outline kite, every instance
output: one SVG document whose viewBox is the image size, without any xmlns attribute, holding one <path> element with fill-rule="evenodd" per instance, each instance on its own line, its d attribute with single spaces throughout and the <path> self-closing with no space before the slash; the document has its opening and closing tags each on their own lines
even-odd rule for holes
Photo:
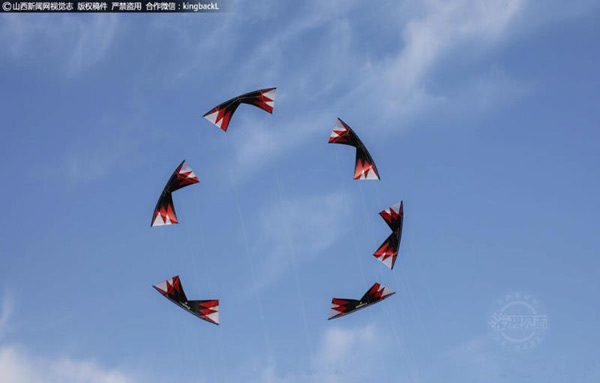
<svg viewBox="0 0 600 383">
<path fill-rule="evenodd" d="M 151 226 L 159 226 L 177 224 L 178 222 L 175 211 L 172 198 L 172 192 L 192 184 L 199 183 L 198 177 L 196 175 L 189 166 L 185 160 L 176 168 L 166 185 L 156 205 L 152 219 Z"/>
<path fill-rule="evenodd" d="M 181 308 L 204 320 L 217 325 L 219 324 L 219 300 L 200 300 L 188 301 L 184 292 L 178 275 L 159 284 L 153 286 L 157 291 Z"/>
<path fill-rule="evenodd" d="M 352 129 L 338 117 L 336 127 L 334 127 L 329 139 L 329 143 L 343 144 L 352 146 L 356 148 L 356 162 L 355 167 L 354 180 L 379 180 L 380 178 L 375 164 L 370 154 L 360 139 Z"/>
<path fill-rule="evenodd" d="M 224 102 L 211 110 L 204 115 L 206 119 L 224 131 L 227 131 L 230 120 L 239 105 L 243 103 L 256 106 L 271 114 L 273 111 L 276 92 L 276 88 L 268 88 L 247 93 Z"/>
<path fill-rule="evenodd" d="M 376 251 L 373 255 L 391 269 L 393 269 L 397 257 L 402 235 L 403 221 L 403 201 L 394 205 L 380 212 L 380 216 L 384 219 L 392 231 L 392 232 L 379 248 Z"/>
<path fill-rule="evenodd" d="M 396 293 L 390 289 L 380 285 L 379 283 L 375 283 L 363 296 L 360 300 L 336 298 L 332 298 L 332 305 L 329 320 L 338 318 L 359 310 L 379 302 Z"/>
</svg>

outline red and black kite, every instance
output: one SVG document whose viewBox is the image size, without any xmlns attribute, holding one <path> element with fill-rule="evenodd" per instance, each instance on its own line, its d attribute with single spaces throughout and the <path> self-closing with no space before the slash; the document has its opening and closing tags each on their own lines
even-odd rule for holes
<svg viewBox="0 0 600 383">
<path fill-rule="evenodd" d="M 363 296 L 360 300 L 337 298 L 332 298 L 332 305 L 329 320 L 338 318 L 359 310 L 379 302 L 396 293 L 388 288 L 377 283 L 375 283 Z"/>
<path fill-rule="evenodd" d="M 391 269 L 393 269 L 398 253 L 402 235 L 403 223 L 403 202 L 401 202 L 381 211 L 379 214 L 386 222 L 392 231 L 392 232 L 379 248 L 375 251 L 374 256 Z"/>
<path fill-rule="evenodd" d="M 356 159 L 354 176 L 354 180 L 379 180 L 380 178 L 375 163 L 370 154 L 360 139 L 352 129 L 344 122 L 338 118 L 337 123 L 332 132 L 329 139 L 329 143 L 342 144 L 352 146 L 356 148 Z"/>
<path fill-rule="evenodd" d="M 152 219 L 151 226 L 159 226 L 177 224 L 178 222 L 173 203 L 172 196 L 172 192 L 192 184 L 199 183 L 198 177 L 196 175 L 184 160 L 177 168 L 172 175 L 166 185 L 156 205 Z"/>
<path fill-rule="evenodd" d="M 189 301 L 186 296 L 182 287 L 179 277 L 175 275 L 175 277 L 153 286 L 157 291 L 181 308 L 204 320 L 217 325 L 219 324 L 219 300 L 199 300 Z"/>
<path fill-rule="evenodd" d="M 227 131 L 230 120 L 239 105 L 243 103 L 253 105 L 271 114 L 273 111 L 276 92 L 276 88 L 268 88 L 247 93 L 234 98 L 222 103 L 205 114 L 203 117 L 224 131 Z"/>
</svg>

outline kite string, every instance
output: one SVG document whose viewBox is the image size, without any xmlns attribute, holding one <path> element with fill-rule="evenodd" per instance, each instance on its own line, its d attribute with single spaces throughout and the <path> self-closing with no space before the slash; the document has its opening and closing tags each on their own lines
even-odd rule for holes
<svg viewBox="0 0 600 383">
<path fill-rule="evenodd" d="M 414 302 L 414 293 L 410 282 L 401 277 L 396 273 L 394 273 L 393 277 L 398 285 L 404 290 L 402 294 L 407 300 L 407 304 L 416 309 L 410 309 L 408 310 L 411 322 L 418 324 L 425 339 L 425 344 L 430 355 L 432 355 L 430 338 L 424 326 L 418 311 Z M 411 373 L 419 375 L 418 368 L 415 368 L 416 364 L 413 352 L 410 352 L 411 356 L 410 360 L 412 365 Z M 390 201 L 384 202 L 379 189 L 376 192 L 378 203 L 382 206 L 390 206 Z M 412 259 L 414 264 L 418 263 L 418 260 Z M 426 290 L 429 291 L 427 283 L 425 284 Z M 402 272 L 402 269 L 398 270 Z M 396 327 L 394 322 L 394 328 Z"/>
<path fill-rule="evenodd" d="M 397 320 L 393 317 L 391 309 L 388 305 L 384 305 L 383 311 L 385 312 L 386 318 L 391 324 L 392 332 L 397 344 L 399 349 L 403 356 L 402 359 L 408 361 L 409 357 L 407 352 L 402 346 L 401 338 L 397 326 Z M 359 187 L 361 198 L 361 204 L 363 209 L 364 220 L 367 226 L 367 230 L 369 233 L 371 243 L 376 244 L 376 239 L 373 233 L 373 227 L 371 224 L 371 216 L 368 211 L 367 204 L 363 189 L 362 183 L 360 183 Z M 383 272 L 381 267 L 378 267 L 377 270 L 379 276 L 379 280 L 383 283 L 384 277 Z"/>
<path fill-rule="evenodd" d="M 373 232 L 373 228 L 371 224 L 370 214 L 368 212 L 366 200 L 363 191 L 363 187 L 361 183 L 359 183 L 359 188 L 361 199 L 361 204 L 363 208 L 364 221 L 367 227 L 367 230 L 369 234 L 371 243 L 375 244 L 376 240 Z M 378 266 L 377 270 L 380 280 L 382 280 L 384 276 L 383 277 L 382 269 Z"/>
<path fill-rule="evenodd" d="M 354 246 L 355 252 L 355 256 L 357 260 L 358 265 L 361 272 L 361 276 L 364 284 L 367 285 L 367 280 L 362 263 L 360 257 L 360 253 L 357 241 L 356 228 L 353 222 L 351 225 L 352 231 L 352 238 Z M 350 197 L 349 193 L 343 181 L 342 172 L 337 148 L 334 148 L 335 157 L 338 176 L 339 183 L 343 191 L 346 198 Z M 351 211 L 348 205 L 348 201 L 342 201 L 345 207 L 346 214 L 350 215 Z"/>
<path fill-rule="evenodd" d="M 228 381 L 225 366 L 225 361 L 223 348 L 222 344 L 223 344 L 221 328 L 220 326 L 216 329 L 217 333 L 217 340 L 218 358 L 220 366 L 221 380 L 223 383 Z M 200 251 L 202 255 L 202 269 L 207 269 L 208 263 L 208 259 L 206 255 L 205 239 L 203 233 L 204 232 L 201 220 L 199 220 L 198 227 L 198 235 L 197 235 Z M 212 273 L 203 272 L 202 275 L 203 279 L 208 280 L 208 286 L 215 286 L 214 278 L 212 278 Z M 196 195 L 194 199 L 197 216 L 202 216 L 198 213 L 201 210 L 198 196 Z M 221 310 L 221 301 L 219 298 L 219 315 Z M 194 256 L 194 262 L 196 266 L 199 263 Z M 191 234 L 188 228 L 188 238 L 191 238 Z M 198 347 L 200 347 L 200 342 L 198 342 Z M 195 268 L 197 271 L 198 267 Z"/>
<path fill-rule="evenodd" d="M 357 241 L 356 229 L 355 225 L 352 225 L 353 239 L 355 250 L 355 256 L 357 257 L 359 266 L 364 284 L 367 285 L 367 282 L 361 257 Z M 406 355 L 405 351 L 401 346 L 400 338 L 398 334 L 398 330 L 396 326 L 396 321 L 392 320 L 388 307 L 384 304 L 384 311 L 388 320 L 392 323 L 392 331 L 398 345 L 402 354 Z M 370 233 L 371 241 L 374 241 L 373 236 L 369 222 L 364 195 L 362 192 L 362 186 L 359 181 L 359 189 L 361 196 L 361 200 L 363 207 L 363 213 L 366 217 L 367 228 Z M 338 177 L 345 193 L 347 194 L 346 188 L 343 182 L 342 173 L 338 152 L 336 149 L 335 154 L 336 163 L 338 170 Z M 370 311 L 371 320 L 375 320 L 375 315 Z M 348 204 L 346 202 L 346 210 L 349 215 L 350 211 Z M 381 269 L 378 269 L 379 276 L 382 277 L 382 273 Z M 389 380 L 389 372 L 385 379 Z M 368 284 L 367 288 L 371 286 Z M 404 357 L 403 360 L 408 359 Z"/>
<path fill-rule="evenodd" d="M 160 244 L 164 247 L 159 254 L 169 254 L 172 250 L 169 245 L 170 241 L 167 234 L 165 230 L 154 230 L 158 232 L 157 236 L 160 237 Z M 176 326 L 176 336 L 179 341 L 177 342 L 180 347 L 185 343 L 180 340 L 185 339 L 185 330 L 183 326 Z M 180 257 L 178 257 L 176 262 L 168 258 L 169 267 L 176 266 L 179 271 L 183 262 Z M 185 368 L 187 364 L 184 358 L 177 358 L 177 362 L 181 371 L 185 371 Z M 171 273 L 163 279 L 172 278 L 175 274 Z M 159 227 L 161 226 L 155 228 L 151 227 L 151 229 L 166 229 L 166 227 Z M 175 377 L 173 374 L 173 383 L 177 383 Z M 160 259 L 166 259 L 165 257 Z"/>
<path fill-rule="evenodd" d="M 245 251 L 250 271 L 254 289 L 255 296 L 263 329 L 263 335 L 268 354 L 266 359 L 271 360 L 271 350 L 268 332 L 265 319 L 263 306 L 257 286 L 255 271 L 250 254 L 250 250 L 248 242 L 246 226 L 244 221 L 239 198 L 238 190 L 231 169 L 229 174 L 234 194 L 234 197 L 240 220 L 245 247 Z"/>
<path fill-rule="evenodd" d="M 416 368 L 416 360 L 413 349 L 409 347 L 406 351 L 403 349 L 405 355 L 407 355 L 406 361 L 407 361 L 408 372 L 411 374 L 414 381 L 420 380 L 418 376 L 418 368 Z M 412 292 L 409 286 L 409 282 L 399 277 L 397 273 L 393 273 L 393 277 L 396 282 L 402 289 L 401 295 L 406 299 L 410 299 Z M 408 312 L 410 317 L 409 321 L 415 323 L 414 317 L 410 314 L 415 311 L 409 306 L 412 306 L 412 299 L 407 306 L 407 310 L 402 311 L 402 315 L 405 319 L 407 317 L 403 313 Z M 376 191 L 380 206 L 390 206 L 389 201 L 383 202 L 378 190 Z M 396 337 L 399 337 L 399 331 L 397 328 L 396 321 L 392 321 L 392 327 Z M 403 271 L 401 269 L 397 271 Z"/>
<path fill-rule="evenodd" d="M 354 251 L 358 266 L 365 289 L 367 289 L 371 287 L 367 280 L 363 263 L 361 259 L 359 245 L 358 247 L 356 228 L 353 222 L 351 226 L 352 230 L 352 240 L 354 247 Z M 339 182 L 343 191 L 345 196 L 349 197 L 349 193 L 347 189 L 343 180 L 342 171 L 341 167 L 337 148 L 334 148 L 335 157 L 338 176 Z M 349 207 L 348 201 L 343 201 L 346 210 L 346 214 L 350 215 L 351 211 Z M 374 314 L 369 311 L 369 315 L 373 321 L 375 318 Z"/>
<path fill-rule="evenodd" d="M 179 271 L 180 269 L 184 273 L 178 272 L 179 277 L 185 281 L 192 279 L 195 281 L 199 280 L 196 275 L 197 265 L 197 261 L 195 257 L 191 257 L 193 259 L 190 263 L 190 259 L 190 254 L 193 254 L 193 247 L 191 243 L 191 230 L 189 225 L 184 224 L 182 225 L 177 225 L 177 229 L 181 227 L 184 233 L 186 240 L 184 241 L 187 248 L 186 255 L 178 257 L 180 259 L 178 267 Z M 198 344 L 197 339 L 193 339 L 189 339 L 190 344 L 190 348 L 193 353 L 192 359 L 198 355 Z M 189 289 L 187 293 L 187 298 L 190 300 Z M 185 278 L 192 273 L 193 278 Z M 193 271 L 190 271 L 190 265 L 192 266 Z M 186 285 L 182 282 L 182 286 Z M 191 299 L 195 299 L 193 295 Z M 181 327 L 178 331 L 182 331 Z M 202 287 L 201 291 L 205 290 Z M 182 339 L 187 339 L 185 338 L 179 338 Z"/>
<path fill-rule="evenodd" d="M 288 243 L 288 246 L 290 250 L 295 281 L 297 298 L 299 301 L 304 325 L 305 339 L 308 351 L 312 354 L 313 350 L 309 338 L 308 326 L 303 296 L 305 295 L 301 291 L 297 267 L 297 255 L 294 247 L 294 243 L 290 232 L 289 225 L 290 220 L 288 218 L 286 228 L 286 235 Z M 276 169 L 277 185 L 280 203 L 280 211 L 285 211 L 282 188 L 282 183 L 279 166 L 277 166 Z"/>
</svg>

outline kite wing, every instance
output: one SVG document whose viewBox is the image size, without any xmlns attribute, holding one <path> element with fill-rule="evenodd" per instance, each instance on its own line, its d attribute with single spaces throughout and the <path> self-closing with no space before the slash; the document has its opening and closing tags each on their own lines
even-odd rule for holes
<svg viewBox="0 0 600 383">
<path fill-rule="evenodd" d="M 329 320 L 338 318 L 342 316 L 346 315 L 357 310 L 357 306 L 358 306 L 360 302 L 359 300 L 340 298 L 332 298 L 332 306 L 330 310 L 330 315 Z"/>
<path fill-rule="evenodd" d="M 155 208 L 150 227 L 177 224 L 178 222 L 172 198 L 172 192 L 180 189 L 186 186 L 197 183 L 199 182 L 198 178 L 189 166 L 185 160 L 184 160 L 176 169 L 165 186 Z"/>
<path fill-rule="evenodd" d="M 386 222 L 392 231 L 393 230 L 402 229 L 403 223 L 403 201 L 392 206 L 387 209 L 382 210 L 379 214 Z"/>
<path fill-rule="evenodd" d="M 276 92 L 276 88 L 268 88 L 247 93 L 234 98 L 222 103 L 205 114 L 203 117 L 224 131 L 227 131 L 230 120 L 239 105 L 243 103 L 255 106 L 262 109 L 267 112 L 272 114 L 274 106 Z"/>
<path fill-rule="evenodd" d="M 392 232 L 379 248 L 375 251 L 374 256 L 391 269 L 393 269 L 398 253 L 401 240 L 403 224 L 403 202 L 401 202 L 381 211 L 379 214 L 386 222 L 392 231 Z"/>
<path fill-rule="evenodd" d="M 155 208 L 151 224 L 151 227 L 156 226 L 170 225 L 178 223 L 176 215 L 173 204 L 172 196 L 170 192 L 164 192 L 159 199 Z"/>
<path fill-rule="evenodd" d="M 332 298 L 332 305 L 329 320 L 338 318 L 359 310 L 381 301 L 396 293 L 388 288 L 377 283 L 375 283 L 363 296 L 360 300 L 337 298 Z"/>
<path fill-rule="evenodd" d="M 374 284 L 363 296 L 359 302 L 369 305 L 377 303 L 396 293 L 389 288 L 382 286 L 378 283 L 374 283 Z"/>
<path fill-rule="evenodd" d="M 173 174 L 171 178 L 167 184 L 166 188 L 168 188 L 170 192 L 173 192 L 184 187 L 192 184 L 199 183 L 199 179 L 193 171 L 188 165 L 185 159 L 177 168 Z"/>
<path fill-rule="evenodd" d="M 400 232 L 394 232 L 388 236 L 388 237 L 376 251 L 373 255 L 387 266 L 388 268 L 393 269 L 395 263 L 397 258 L 400 241 Z"/>
<path fill-rule="evenodd" d="M 153 286 L 158 292 L 183 309 L 204 320 L 217 325 L 219 324 L 219 300 L 200 300 L 188 301 L 181 284 L 179 277 L 175 275 L 175 277 Z"/>
<path fill-rule="evenodd" d="M 183 289 L 178 275 L 174 277 L 163 282 L 153 286 L 153 287 L 163 295 L 177 304 L 188 301 Z"/>
<path fill-rule="evenodd" d="M 194 301 L 188 301 L 191 313 L 197 316 L 202 319 L 217 325 L 219 324 L 219 300 L 198 300 Z"/>
<path fill-rule="evenodd" d="M 380 178 L 375 163 L 370 154 L 360 139 L 352 129 L 344 122 L 338 118 L 337 123 L 332 132 L 329 139 L 329 143 L 342 144 L 352 146 L 356 148 L 356 156 L 354 178 L 356 180 L 379 180 Z"/>
</svg>

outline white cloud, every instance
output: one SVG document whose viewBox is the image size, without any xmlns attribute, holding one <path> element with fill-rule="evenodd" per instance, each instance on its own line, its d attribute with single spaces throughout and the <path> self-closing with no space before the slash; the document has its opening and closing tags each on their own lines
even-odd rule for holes
<svg viewBox="0 0 600 383">
<path fill-rule="evenodd" d="M 143 162 L 143 144 L 145 139 L 153 139 L 154 130 L 150 127 L 144 127 L 143 133 L 136 117 L 118 120 L 112 114 L 105 114 L 99 118 L 89 123 L 80 126 L 71 133 L 72 140 L 66 143 L 59 155 L 29 169 L 29 176 L 33 179 L 44 177 L 48 179 L 63 179 L 71 186 L 78 186 L 86 183 L 99 181 L 108 178 L 115 172 L 132 172 Z"/>
<path fill-rule="evenodd" d="M 0 340 L 9 330 L 9 322 L 13 314 L 14 308 L 12 295 L 8 292 L 5 292 L 2 301 L 0 308 Z"/>
<path fill-rule="evenodd" d="M 92 361 L 83 361 L 65 357 L 51 357 L 33 356 L 23 347 L 4 343 L 0 345 L 0 382 L 5 383 L 134 383 L 134 378 L 130 375 L 117 370 L 104 368 Z M 13 302 L 11 293 L 5 292 L 1 307 L 0 318 L 0 340 L 5 334 L 13 313 Z"/>
<path fill-rule="evenodd" d="M 422 113 L 426 109 L 431 112 L 450 103 L 443 91 L 434 92 L 427 87 L 433 71 L 442 65 L 446 56 L 460 48 L 464 56 L 478 58 L 474 52 L 488 50 L 506 37 L 509 27 L 521 9 L 523 0 L 493 0 L 489 1 L 467 0 L 452 0 L 448 1 L 430 0 L 425 2 L 421 11 L 423 15 L 411 18 L 402 28 L 401 35 L 404 42 L 403 47 L 393 59 L 373 64 L 363 82 L 353 93 L 349 102 L 358 104 L 368 93 L 370 99 L 375 99 L 380 102 L 381 108 L 375 108 L 376 113 L 383 115 L 385 119 L 409 120 Z M 480 95 L 474 92 L 469 95 L 472 100 L 477 100 Z M 468 84 L 472 79 L 467 76 L 461 83 Z M 488 86 L 496 85 L 493 81 Z"/>
<path fill-rule="evenodd" d="M 469 340 L 459 345 L 450 351 L 449 356 L 459 368 L 465 379 L 470 379 L 479 381 L 494 382 L 504 381 L 502 374 L 506 372 L 506 366 L 501 366 L 497 358 L 490 350 L 489 341 L 484 337 Z"/>
<path fill-rule="evenodd" d="M 477 51 L 486 52 L 509 36 L 511 24 L 522 11 L 524 0 L 427 0 L 417 7 L 410 2 L 398 2 L 379 17 L 381 24 L 397 23 L 399 14 L 406 11 L 409 15 L 398 29 L 386 28 L 376 36 L 383 40 L 394 41 L 394 33 L 398 33 L 397 44 L 391 43 L 387 50 L 393 52 L 390 56 L 380 58 L 377 54 L 366 55 L 357 47 L 360 40 L 364 37 L 362 33 L 353 33 L 347 20 L 353 17 L 354 13 L 363 11 L 358 1 L 324 10 L 320 4 L 309 4 L 307 14 L 297 21 L 292 22 L 273 39 L 269 39 L 260 45 L 250 60 L 245 61 L 244 72 L 253 76 L 266 70 L 286 73 L 286 67 L 293 71 L 295 90 L 303 89 L 302 82 L 312 84 L 312 93 L 341 86 L 345 83 L 354 84 L 346 98 L 343 93 L 336 96 L 344 102 L 331 101 L 328 107 L 332 108 L 337 104 L 366 113 L 379 115 L 382 111 L 394 118 L 410 118 L 419 113 L 427 106 L 436 106 L 436 101 L 445 99 L 443 92 L 433 93 L 428 87 L 428 82 L 434 70 L 441 65 L 446 57 L 460 47 L 475 60 Z M 303 36 L 318 31 L 322 37 L 310 44 L 316 44 L 311 51 L 318 52 L 319 57 L 310 57 L 310 62 L 304 63 L 300 72 L 293 62 L 285 66 L 277 62 L 288 60 L 284 52 L 302 40 Z"/>
<path fill-rule="evenodd" d="M 53 66 L 68 76 L 75 75 L 99 62 L 107 53 L 114 40 L 118 25 L 117 15 L 81 15 L 75 18 L 70 15 L 44 15 L 4 14 L 0 26 L 0 36 L 8 42 L 0 55 L 8 55 L 11 59 L 32 58 L 43 61 L 46 65 Z"/>
<path fill-rule="evenodd" d="M 252 128 L 242 136 L 237 135 L 244 138 L 234 138 L 235 154 L 235 160 L 239 174 L 247 178 L 251 176 L 256 169 L 263 166 L 274 158 L 278 157 L 290 144 L 282 132 L 273 129 L 269 129 L 262 124 L 251 124 Z M 241 123 L 241 126 L 251 125 Z"/>
<path fill-rule="evenodd" d="M 333 245 L 346 231 L 344 223 L 350 213 L 346 205 L 351 204 L 350 197 L 342 192 L 333 192 L 325 195 L 317 195 L 280 199 L 264 208 L 260 214 L 261 232 L 266 238 L 260 236 L 260 243 L 267 243 L 269 247 L 263 261 L 258 267 L 259 277 L 256 289 L 265 288 L 282 277 L 294 267 L 303 262 L 309 262 L 317 257 L 320 253 Z M 302 253 L 302 257 L 297 256 Z"/>
<path fill-rule="evenodd" d="M 365 359 L 362 353 L 367 352 L 369 348 L 373 349 L 379 347 L 381 340 L 373 325 L 368 326 L 355 329 L 349 329 L 341 327 L 333 327 L 326 330 L 314 358 L 313 364 L 321 370 L 347 370 L 358 363 L 364 363 Z M 356 351 L 360 349 L 360 354 Z"/>
<path fill-rule="evenodd" d="M 476 0 L 429 0 L 422 3 L 402 2 L 391 4 L 377 18 L 381 25 L 400 25 L 378 29 L 373 35 L 377 40 L 388 41 L 385 52 L 363 49 L 365 36 L 351 27 L 357 14 L 373 12 L 357 1 L 324 9 L 321 3 L 309 2 L 299 8 L 305 12 L 301 18 L 292 18 L 284 25 L 269 18 L 287 19 L 279 8 L 263 16 L 276 32 L 272 38 L 257 42 L 251 50 L 239 50 L 234 73 L 237 85 L 247 90 L 263 80 L 269 86 L 275 81 L 282 92 L 287 92 L 291 98 L 276 100 L 276 114 L 285 102 L 295 102 L 295 107 L 283 112 L 297 114 L 298 118 L 273 127 L 272 120 L 267 121 L 269 128 L 250 120 L 252 128 L 237 144 L 237 162 L 249 173 L 263 167 L 285 153 L 289 153 L 318 132 L 326 131 L 336 115 L 350 111 L 362 120 L 372 122 L 369 128 L 393 133 L 400 127 L 405 127 L 426 115 L 460 116 L 449 112 L 464 105 L 475 104 L 476 108 L 461 110 L 475 114 L 487 111 L 522 96 L 524 87 L 499 68 L 475 71 L 464 71 L 462 80 L 440 88 L 431 86 L 437 70 L 449 59 L 459 52 L 466 68 L 509 38 L 513 24 L 522 11 L 525 0 L 491 0 L 483 2 Z M 230 34 L 243 33 L 247 21 L 242 14 L 239 21 L 229 24 Z M 305 50 L 310 45 L 300 62 L 295 49 Z M 237 113 L 236 120 L 239 124 L 243 113 Z"/>
<path fill-rule="evenodd" d="M 117 27 L 117 19 L 115 15 L 101 15 L 92 19 L 88 23 L 82 22 L 68 27 L 75 30 L 70 33 L 74 32 L 78 33 L 78 37 L 69 56 L 68 63 L 68 67 L 69 73 L 75 74 L 86 68 L 95 64 L 101 60 L 105 55 L 114 39 Z"/>
<path fill-rule="evenodd" d="M 140 162 L 139 141 L 134 138 L 129 134 L 120 134 L 117 132 L 113 137 L 120 136 L 121 139 L 105 140 L 99 140 L 79 148 L 74 148 L 67 154 L 65 166 L 56 168 L 47 172 L 52 173 L 61 172 L 59 176 L 64 177 L 70 182 L 74 184 L 92 182 L 106 178 L 119 167 L 128 169 L 132 169 Z"/>
<path fill-rule="evenodd" d="M 373 324 L 354 328 L 332 327 L 328 328 L 323 334 L 317 349 L 313 354 L 311 364 L 305 372 L 285 373 L 278 372 L 276 364 L 272 362 L 264 368 L 262 372 L 261 382 L 268 383 L 348 383 L 372 381 L 382 381 L 382 375 L 385 371 L 383 361 L 386 355 L 384 351 L 389 345 L 382 333 Z"/>
<path fill-rule="evenodd" d="M 235 168 L 237 176 L 241 179 L 249 178 L 264 166 L 272 166 L 278 163 L 276 159 L 285 153 L 291 153 L 293 149 L 298 147 L 298 144 L 304 142 L 317 132 L 321 132 L 326 140 L 329 134 L 328 129 L 333 127 L 335 120 L 329 120 L 319 113 L 304 115 L 293 121 L 289 121 L 284 125 L 273 124 L 271 118 L 267 117 L 267 121 L 263 120 L 261 124 L 252 119 L 245 118 L 240 112 L 235 124 L 245 131 L 232 137 L 234 149 L 234 157 L 230 160 L 235 162 L 235 166 L 228 163 L 223 165 L 226 169 Z"/>
<path fill-rule="evenodd" d="M 106 369 L 90 361 L 80 361 L 67 358 L 52 359 L 32 356 L 21 348 L 5 345 L 0 347 L 0 381 L 4 383 L 130 383 L 135 381 L 132 377 L 117 370 Z"/>
</svg>

